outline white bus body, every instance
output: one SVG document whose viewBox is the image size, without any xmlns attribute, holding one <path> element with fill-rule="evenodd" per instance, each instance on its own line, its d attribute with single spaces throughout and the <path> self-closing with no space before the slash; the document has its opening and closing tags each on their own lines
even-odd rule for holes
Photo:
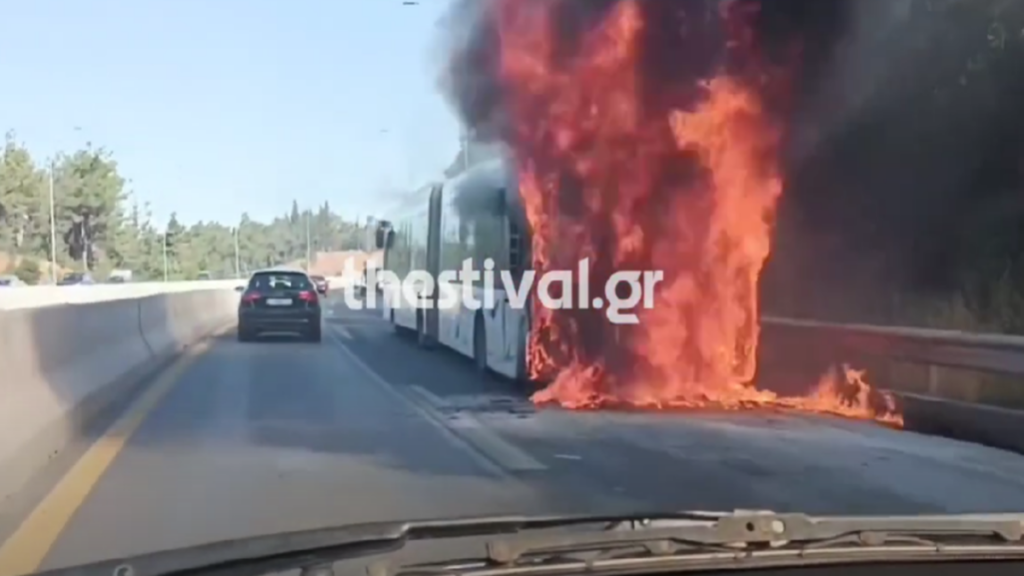
<svg viewBox="0 0 1024 576">
<path fill-rule="evenodd" d="M 526 382 L 526 359 L 529 330 L 529 304 L 523 309 L 513 309 L 501 279 L 501 273 L 506 270 L 517 283 L 528 265 L 525 217 L 518 201 L 517 183 L 513 166 L 503 158 L 480 163 L 442 184 L 427 186 L 390 219 L 382 221 L 377 236 L 378 246 L 385 250 L 383 267 L 403 280 L 410 270 L 424 270 L 437 280 L 443 271 L 460 271 L 466 259 L 473 261 L 473 269 L 483 273 L 486 260 L 494 262 L 494 284 L 488 298 L 482 279 L 472 287 L 477 302 L 494 302 L 493 307 L 474 310 L 462 302 L 462 285 L 458 280 L 449 285 L 456 301 L 453 306 L 438 306 L 442 286 L 436 286 L 432 294 L 420 294 L 427 307 L 395 305 L 395 290 L 385 290 L 383 314 L 398 330 L 412 332 L 423 346 L 439 343 L 473 360 L 481 371 L 490 371 Z"/>
<path fill-rule="evenodd" d="M 403 202 L 392 218 L 377 225 L 380 232 L 382 225 L 386 227 L 386 246 L 381 246 L 381 234 L 377 233 L 378 247 L 384 248 L 381 269 L 391 272 L 400 281 L 404 281 L 412 270 L 429 270 L 426 259 L 432 199 L 439 187 L 434 184 L 420 189 L 410 198 Z M 384 317 L 392 323 L 399 332 L 419 332 L 421 311 L 408 304 L 403 305 L 396 300 L 401 297 L 401 292 L 381 284 L 383 298 L 382 307 Z"/>
</svg>

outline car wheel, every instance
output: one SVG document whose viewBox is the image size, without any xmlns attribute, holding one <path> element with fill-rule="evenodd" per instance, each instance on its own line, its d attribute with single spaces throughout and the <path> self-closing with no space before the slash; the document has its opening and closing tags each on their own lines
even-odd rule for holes
<svg viewBox="0 0 1024 576">
<path fill-rule="evenodd" d="M 307 338 L 311 342 L 318 343 L 322 341 L 322 330 L 320 326 L 317 326 L 310 331 Z"/>
<path fill-rule="evenodd" d="M 248 342 L 252 340 L 252 335 L 250 331 L 246 328 L 240 325 L 239 325 L 237 329 L 237 340 L 240 342 Z"/>
</svg>

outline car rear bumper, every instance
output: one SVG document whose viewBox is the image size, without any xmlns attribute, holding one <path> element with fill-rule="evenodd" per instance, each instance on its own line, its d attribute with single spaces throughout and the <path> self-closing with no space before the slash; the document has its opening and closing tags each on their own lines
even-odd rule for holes
<svg viewBox="0 0 1024 576">
<path fill-rule="evenodd" d="M 299 331 L 306 331 L 320 326 L 321 314 L 319 310 L 275 310 L 253 309 L 243 309 L 239 311 L 238 324 L 241 329 L 253 332 L 267 332 L 280 331 L 284 332 Z"/>
</svg>

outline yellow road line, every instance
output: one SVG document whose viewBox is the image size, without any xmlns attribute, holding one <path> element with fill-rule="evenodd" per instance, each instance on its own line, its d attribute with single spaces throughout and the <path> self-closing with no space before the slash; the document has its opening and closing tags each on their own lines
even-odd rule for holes
<svg viewBox="0 0 1024 576">
<path fill-rule="evenodd" d="M 207 340 L 191 348 L 178 360 L 159 375 L 156 380 L 82 456 L 6 541 L 0 544 L 0 576 L 18 576 L 36 572 L 66 526 L 135 431 L 173 387 L 183 373 L 199 355 L 210 347 L 211 342 Z"/>
</svg>

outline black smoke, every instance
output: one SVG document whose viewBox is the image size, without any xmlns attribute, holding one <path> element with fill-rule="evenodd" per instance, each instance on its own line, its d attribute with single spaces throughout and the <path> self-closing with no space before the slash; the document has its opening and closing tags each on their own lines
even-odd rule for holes
<svg viewBox="0 0 1024 576">
<path fill-rule="evenodd" d="M 818 14 L 785 14 L 806 2 L 765 3 L 765 38 L 789 37 L 801 43 L 795 88 L 787 120 L 787 181 L 773 256 L 765 286 L 767 303 L 785 313 L 877 322 L 920 321 L 916 302 L 949 300 L 954 294 L 966 293 L 976 307 L 985 308 L 985 287 L 1007 273 L 1024 282 L 1018 259 L 1024 248 L 1024 190 L 1020 159 L 1024 157 L 1024 85 L 1024 4 L 995 0 L 852 0 L 817 3 Z"/>
<path fill-rule="evenodd" d="M 1024 276 L 1016 258 L 1024 249 L 1024 62 L 1024 3 L 995 0 L 802 0 L 770 1 L 642 0 L 645 17 L 644 73 L 700 79 L 725 69 L 734 74 L 772 74 L 785 81 L 765 84 L 764 97 L 785 127 L 786 146 L 783 158 L 787 183 L 778 218 L 775 246 L 762 287 L 767 309 L 779 313 L 871 321 L 901 321 L 906 301 L 920 296 L 941 298 L 1004 274 Z M 445 22 L 445 59 L 440 86 L 463 121 L 484 138 L 507 138 L 510 119 L 497 69 L 499 45 L 486 0 L 458 0 Z M 520 0 L 558 3 L 558 49 L 571 53 L 581 37 L 617 2 L 613 0 Z M 724 46 L 724 28 L 723 10 L 741 11 L 750 30 L 741 46 Z"/>
</svg>

